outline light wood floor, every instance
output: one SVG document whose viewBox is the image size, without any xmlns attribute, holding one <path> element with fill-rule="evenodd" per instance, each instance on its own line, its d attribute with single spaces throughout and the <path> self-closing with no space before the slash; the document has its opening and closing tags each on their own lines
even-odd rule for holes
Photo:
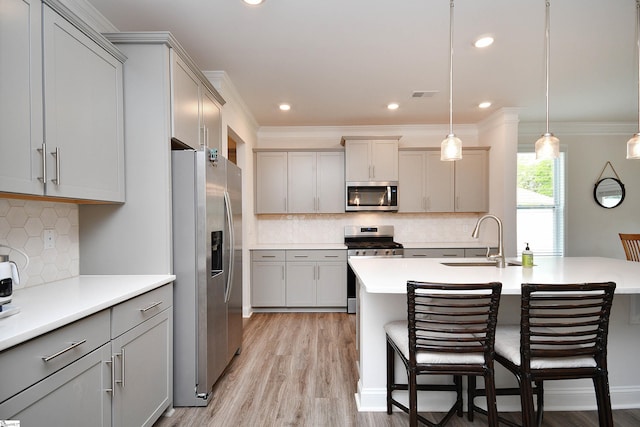
<svg viewBox="0 0 640 427">
<path fill-rule="evenodd" d="M 206 408 L 177 408 L 172 417 L 161 417 L 153 427 L 250 426 L 408 426 L 408 416 L 400 411 L 390 416 L 383 412 L 359 413 L 356 409 L 354 394 L 357 380 L 355 340 L 355 316 L 342 313 L 264 313 L 253 315 L 245 324 L 242 353 L 234 358 L 224 375 L 215 386 L 213 399 Z M 597 412 L 545 412 L 544 427 L 597 427 Z M 615 425 L 621 427 L 640 426 L 640 410 L 614 410 Z M 463 418 L 454 417 L 448 425 L 452 427 L 486 425 L 486 417 L 477 414 L 473 423 L 467 422 L 466 413 Z M 501 414 L 517 422 L 519 414 Z"/>
</svg>

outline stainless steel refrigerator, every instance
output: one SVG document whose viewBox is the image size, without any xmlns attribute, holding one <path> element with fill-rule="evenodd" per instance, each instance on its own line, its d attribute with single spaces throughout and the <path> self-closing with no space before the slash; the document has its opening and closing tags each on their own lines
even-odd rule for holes
<svg viewBox="0 0 640 427">
<path fill-rule="evenodd" d="M 174 150 L 172 154 L 173 243 L 174 283 L 174 406 L 206 406 L 212 397 L 212 388 L 234 355 L 240 352 L 242 341 L 242 298 L 241 171 L 236 165 L 221 157 L 213 158 L 209 150 Z"/>
</svg>

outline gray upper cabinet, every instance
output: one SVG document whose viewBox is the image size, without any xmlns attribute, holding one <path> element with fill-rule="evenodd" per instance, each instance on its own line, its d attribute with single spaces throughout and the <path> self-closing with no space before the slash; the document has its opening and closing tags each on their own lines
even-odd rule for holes
<svg viewBox="0 0 640 427">
<path fill-rule="evenodd" d="M 287 152 L 260 152 L 256 154 L 256 206 L 256 213 L 261 214 L 283 213 L 287 212 Z"/>
<path fill-rule="evenodd" d="M 173 59 L 171 63 L 172 69 L 172 137 L 195 149 L 199 148 L 200 141 L 199 126 L 199 99 L 200 99 L 198 78 L 185 62 L 178 55 L 172 55 Z M 198 105 L 198 109 L 193 107 Z"/>
<path fill-rule="evenodd" d="M 393 137 L 386 139 L 350 139 L 345 137 L 343 140 L 345 148 L 345 178 L 347 182 L 377 182 L 398 181 L 398 139 Z"/>
<path fill-rule="evenodd" d="M 344 212 L 344 153 L 340 151 L 261 151 L 256 153 L 256 213 L 260 214 L 279 213 L 339 213 Z"/>
<path fill-rule="evenodd" d="M 38 1 L 6 0 L 2 6 L 12 10 L 0 16 L 2 53 L 0 68 L 3 77 L 0 122 L 4 152 L 0 159 L 0 192 L 98 201 L 119 202 L 125 201 L 122 63 L 126 58 L 101 36 L 73 17 L 64 6 L 52 1 L 51 7 Z"/>
<path fill-rule="evenodd" d="M 488 178 L 489 174 L 488 163 L 488 149 L 481 147 L 463 150 L 463 159 L 455 162 L 441 161 L 439 150 L 409 149 L 400 151 L 399 162 L 400 166 L 399 189 L 399 212 L 486 212 L 488 208 Z"/>
<path fill-rule="evenodd" d="M 337 213 L 344 212 L 344 152 L 288 152 L 288 213 Z"/>
<path fill-rule="evenodd" d="M 221 150 L 221 135 L 222 131 L 221 118 L 221 113 L 219 105 L 215 99 L 215 96 L 205 87 L 201 85 L 201 127 L 200 125 L 201 144 L 208 148 L 213 149 Z"/>
<path fill-rule="evenodd" d="M 440 161 L 440 151 L 414 150 L 400 151 L 399 160 L 399 183 L 400 189 L 398 193 L 399 201 L 399 212 L 454 212 L 454 162 L 446 162 Z"/>
<path fill-rule="evenodd" d="M 42 175 L 40 155 L 37 150 L 43 143 L 42 85 L 41 14 L 41 4 L 39 0 L 8 0 L 1 3 L 3 11 L 0 16 L 0 90 L 0 139 L 2 154 L 0 158 L 0 191 L 28 194 L 43 194 L 44 186 L 38 179 L 38 174 Z"/>
<path fill-rule="evenodd" d="M 463 152 L 463 158 L 455 163 L 455 212 L 487 212 L 489 208 L 489 161 L 488 150 L 468 150 Z"/>
<path fill-rule="evenodd" d="M 172 137 L 196 150 L 203 146 L 220 150 L 220 110 L 213 94 L 206 87 L 196 73 L 183 58 L 172 52 Z"/>
</svg>

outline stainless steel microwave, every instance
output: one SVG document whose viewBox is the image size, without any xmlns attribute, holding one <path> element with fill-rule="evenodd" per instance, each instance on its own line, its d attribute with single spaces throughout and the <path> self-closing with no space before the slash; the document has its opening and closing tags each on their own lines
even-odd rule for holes
<svg viewBox="0 0 640 427">
<path fill-rule="evenodd" d="M 397 194 L 398 182 L 393 181 L 389 182 L 346 182 L 346 200 L 345 211 L 397 211 L 398 207 Z"/>
</svg>

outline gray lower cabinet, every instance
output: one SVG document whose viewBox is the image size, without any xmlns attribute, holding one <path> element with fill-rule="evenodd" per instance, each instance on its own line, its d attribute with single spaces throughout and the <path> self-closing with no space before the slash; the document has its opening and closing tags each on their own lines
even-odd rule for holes
<svg viewBox="0 0 640 427">
<path fill-rule="evenodd" d="M 457 248 L 404 248 L 404 258 L 434 258 L 477 257 L 485 257 L 487 252 L 487 248 L 468 248 L 461 247 Z M 492 251 L 496 250 L 492 247 Z"/>
<path fill-rule="evenodd" d="M 0 391 L 0 419 L 16 419 L 21 421 L 22 425 L 44 425 L 87 426 L 87 420 L 92 420 L 91 425 L 102 426 L 111 426 L 111 420 L 111 370 L 109 365 L 111 358 L 111 346 L 109 332 L 111 312 L 107 309 L 6 350 L 0 353 L 0 374 L 3 379 Z"/>
<path fill-rule="evenodd" d="M 0 419 L 12 419 L 19 420 L 23 426 L 53 426 L 78 427 L 90 425 L 94 426 L 107 427 L 111 426 L 111 413 L 112 399 L 110 391 L 111 383 L 110 368 L 108 364 L 111 354 L 111 344 L 107 343 L 99 348 L 8 400 L 0 405 Z"/>
<path fill-rule="evenodd" d="M 407 258 L 437 258 L 460 257 L 465 257 L 464 248 L 404 248 L 404 257 Z"/>
<path fill-rule="evenodd" d="M 271 251 L 252 251 L 252 306 L 257 308 L 266 307 L 299 308 L 346 308 L 346 279 L 347 259 L 345 250 L 275 250 Z"/>
<path fill-rule="evenodd" d="M 111 327 L 114 383 L 113 390 L 113 427 L 142 426 L 151 426 L 172 402 L 173 368 L 172 358 L 173 348 L 173 318 L 172 303 L 173 293 L 171 285 L 166 285 L 113 307 Z"/>
<path fill-rule="evenodd" d="M 92 426 L 151 426 L 172 403 L 173 356 L 172 285 L 169 284 L 119 304 L 6 350 L 0 353 L 0 375 L 3 379 L 0 389 L 0 420 L 16 419 L 26 426 L 46 425 L 71 427 Z"/>
<path fill-rule="evenodd" d="M 112 342 L 112 351 L 115 356 L 113 364 L 115 382 L 113 396 L 113 427 L 142 426 L 151 426 L 171 403 L 172 399 L 172 366 L 171 355 L 173 350 L 172 346 L 171 333 L 173 329 L 172 320 L 172 309 L 167 309 L 116 338 Z"/>
<path fill-rule="evenodd" d="M 251 256 L 252 261 L 251 268 L 251 302 L 253 307 L 282 307 L 286 305 L 286 276 L 285 251 L 279 250 L 262 250 L 258 251 L 252 251 Z"/>
</svg>

